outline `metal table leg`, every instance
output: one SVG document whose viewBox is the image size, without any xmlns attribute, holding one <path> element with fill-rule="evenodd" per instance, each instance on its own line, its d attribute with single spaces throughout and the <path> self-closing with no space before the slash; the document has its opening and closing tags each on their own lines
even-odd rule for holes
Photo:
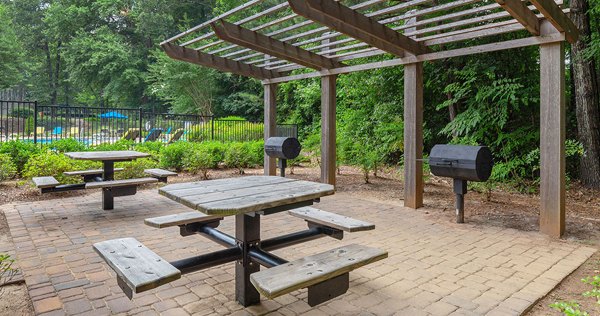
<svg viewBox="0 0 600 316">
<path fill-rule="evenodd" d="M 249 253 L 251 248 L 258 245 L 260 241 L 260 215 L 256 214 L 252 216 L 242 214 L 236 215 L 235 222 L 236 239 L 240 248 L 242 249 L 242 259 L 236 263 L 236 288 L 235 292 L 237 301 L 242 305 L 246 307 L 260 302 L 260 294 L 250 282 L 250 274 L 260 271 L 260 265 L 252 261 Z"/>
<path fill-rule="evenodd" d="M 103 210 L 110 210 L 114 209 L 114 197 L 111 188 L 103 188 L 103 193 L 102 202 Z M 109 181 L 114 180 L 114 161 L 103 161 L 103 181 Z"/>
</svg>

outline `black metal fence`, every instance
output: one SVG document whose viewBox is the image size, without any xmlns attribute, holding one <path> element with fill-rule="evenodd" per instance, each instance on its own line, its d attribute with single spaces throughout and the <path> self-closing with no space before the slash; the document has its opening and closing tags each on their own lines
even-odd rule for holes
<svg viewBox="0 0 600 316">
<path fill-rule="evenodd" d="M 105 143 L 113 143 L 121 139 L 128 139 L 136 142 L 155 141 L 171 142 L 179 140 L 194 141 L 245 141 L 263 139 L 264 124 L 260 122 L 253 122 L 237 120 L 220 120 L 210 116 L 170 114 L 145 112 L 141 109 L 123 108 L 106 108 L 39 105 L 35 102 L 7 101 L 0 101 L 0 142 L 12 140 L 18 140 L 42 144 L 47 144 L 60 139 L 73 138 L 84 144 L 93 146 Z M 277 136 L 297 137 L 297 126 L 293 124 L 282 124 L 277 126 Z"/>
</svg>

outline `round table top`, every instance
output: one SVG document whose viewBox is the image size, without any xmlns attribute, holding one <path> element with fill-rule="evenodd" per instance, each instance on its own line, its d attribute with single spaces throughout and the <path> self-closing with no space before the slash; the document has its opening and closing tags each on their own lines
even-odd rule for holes
<svg viewBox="0 0 600 316">
<path fill-rule="evenodd" d="M 150 156 L 150 154 L 134 151 L 92 151 L 88 152 L 69 152 L 65 153 L 66 156 L 77 160 L 82 160 L 105 161 L 123 161 L 132 160 L 140 158 L 144 158 Z"/>
</svg>

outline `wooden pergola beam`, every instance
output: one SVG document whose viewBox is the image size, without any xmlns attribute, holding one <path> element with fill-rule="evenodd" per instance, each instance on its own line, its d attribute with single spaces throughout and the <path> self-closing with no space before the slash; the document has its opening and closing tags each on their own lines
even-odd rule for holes
<svg viewBox="0 0 600 316">
<path fill-rule="evenodd" d="M 430 52 L 429 48 L 422 44 L 397 32 L 375 20 L 336 2 L 332 0 L 288 0 L 293 11 L 300 15 L 317 22 L 339 32 L 357 39 L 363 42 L 399 57 L 404 57 L 405 52 L 415 55 L 418 55 Z"/>
<path fill-rule="evenodd" d="M 210 24 L 216 35 L 221 39 L 228 42 L 289 61 L 300 65 L 318 70 L 337 68 L 343 64 L 292 45 L 272 38 L 262 34 L 222 20 Z"/>
<path fill-rule="evenodd" d="M 262 80 L 279 77 L 280 75 L 277 71 L 269 70 L 257 67 L 217 56 L 207 54 L 177 45 L 170 43 L 165 43 L 161 45 L 167 55 L 174 59 L 183 61 L 211 68 L 244 76 L 251 77 Z"/>
<path fill-rule="evenodd" d="M 566 38 L 569 43 L 573 44 L 578 40 L 579 36 L 579 31 L 571 20 L 554 1 L 550 0 L 532 0 L 530 1 L 559 32 L 564 32 Z"/>
<path fill-rule="evenodd" d="M 536 36 L 540 36 L 540 24 L 539 20 L 535 14 L 520 0 L 496 0 L 496 2 L 529 31 L 532 35 Z"/>
</svg>

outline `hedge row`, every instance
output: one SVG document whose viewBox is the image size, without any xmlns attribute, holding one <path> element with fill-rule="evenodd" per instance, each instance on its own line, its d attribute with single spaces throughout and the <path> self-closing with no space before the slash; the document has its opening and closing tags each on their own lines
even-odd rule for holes
<svg viewBox="0 0 600 316">
<path fill-rule="evenodd" d="M 245 168 L 262 166 L 264 158 L 263 141 L 221 143 L 217 142 L 206 142 L 196 143 L 180 141 L 169 145 L 159 142 L 148 142 L 140 144 L 136 144 L 130 141 L 119 141 L 113 144 L 105 144 L 88 148 L 73 139 L 57 140 L 51 144 L 40 147 L 30 143 L 16 141 L 12 141 L 0 144 L 0 182 L 19 176 L 26 179 L 41 176 L 54 176 L 60 182 L 72 182 L 78 180 L 62 175 L 66 171 L 101 168 L 101 162 L 79 161 L 65 157 L 64 152 L 79 151 L 134 150 L 151 154 L 149 158 L 140 159 L 129 162 L 116 163 L 115 167 L 124 168 L 124 171 L 114 174 L 117 179 L 124 178 L 143 177 L 143 169 L 160 167 L 177 171 L 185 171 L 202 174 L 204 178 L 208 178 L 208 171 L 219 167 L 236 168 L 241 174 Z"/>
</svg>

